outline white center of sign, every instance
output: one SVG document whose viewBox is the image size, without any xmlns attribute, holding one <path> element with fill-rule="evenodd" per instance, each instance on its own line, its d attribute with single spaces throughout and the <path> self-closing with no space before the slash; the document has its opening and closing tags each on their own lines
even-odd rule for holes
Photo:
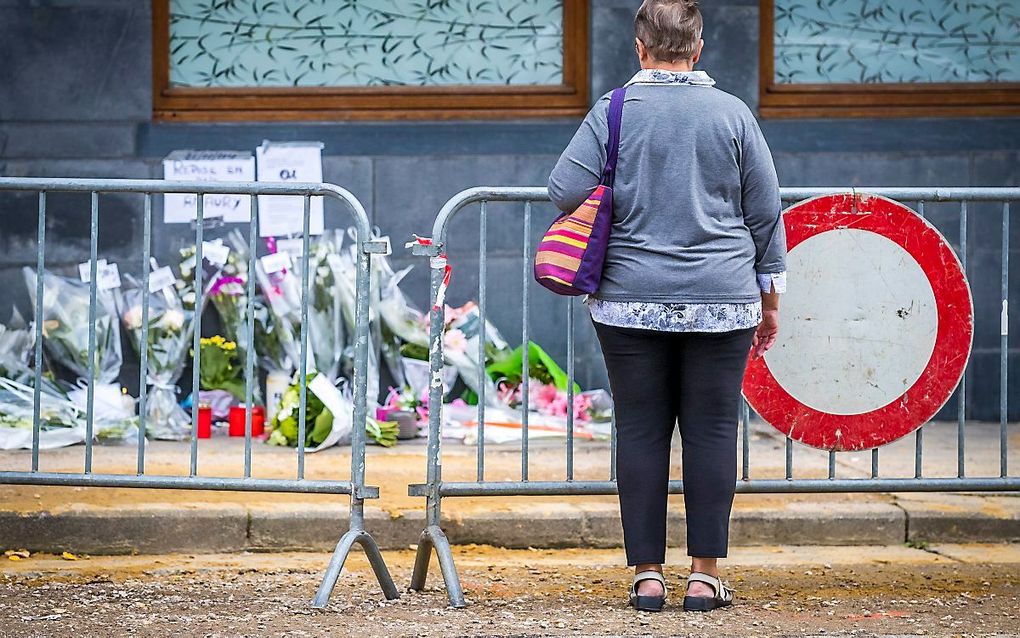
<svg viewBox="0 0 1020 638">
<path fill-rule="evenodd" d="M 901 396 L 917 381 L 930 359 L 935 343 L 938 319 L 935 297 L 928 279 L 913 257 L 896 243 L 871 231 L 841 229 L 819 233 L 799 243 L 788 255 L 789 291 L 782 295 L 780 337 L 764 359 L 777 382 L 798 401 L 820 412 L 842 415 L 860 414 L 883 407 Z"/>
</svg>

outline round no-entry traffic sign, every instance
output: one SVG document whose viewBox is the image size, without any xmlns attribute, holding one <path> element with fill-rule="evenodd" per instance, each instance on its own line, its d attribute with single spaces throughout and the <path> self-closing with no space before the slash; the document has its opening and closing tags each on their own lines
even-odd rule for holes
<svg viewBox="0 0 1020 638">
<path fill-rule="evenodd" d="M 780 334 L 775 345 L 762 359 L 750 360 L 742 389 L 747 400 L 763 419 L 791 438 L 817 448 L 839 451 L 868 449 L 888 443 L 911 432 L 931 418 L 951 396 L 964 371 L 970 353 L 973 331 L 973 304 L 962 266 L 946 240 L 931 224 L 898 202 L 867 194 L 835 194 L 813 198 L 786 209 L 784 216 L 789 253 L 787 267 L 790 290 L 782 297 Z"/>
</svg>

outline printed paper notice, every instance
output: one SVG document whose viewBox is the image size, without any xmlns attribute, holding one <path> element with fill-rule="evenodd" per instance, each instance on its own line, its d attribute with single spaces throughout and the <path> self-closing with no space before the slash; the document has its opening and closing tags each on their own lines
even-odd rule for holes
<svg viewBox="0 0 1020 638">
<path fill-rule="evenodd" d="M 255 181 L 255 160 L 249 151 L 173 151 L 163 161 L 164 179 L 168 181 Z M 224 222 L 249 222 L 251 215 L 251 204 L 249 195 L 209 194 L 203 197 L 203 219 L 222 218 Z M 169 193 L 164 196 L 164 222 L 169 223 L 185 223 L 195 221 L 197 217 L 197 195 L 189 193 Z"/>
<path fill-rule="evenodd" d="M 311 182 L 318 183 L 322 181 L 322 144 L 317 142 L 272 143 L 267 141 L 256 149 L 257 174 L 259 182 Z M 299 235 L 303 233 L 304 198 L 300 196 L 259 196 L 258 216 L 260 237 Z M 322 197 L 311 197 L 310 202 L 310 213 L 309 228 L 312 235 L 322 234 L 324 225 Z"/>
</svg>

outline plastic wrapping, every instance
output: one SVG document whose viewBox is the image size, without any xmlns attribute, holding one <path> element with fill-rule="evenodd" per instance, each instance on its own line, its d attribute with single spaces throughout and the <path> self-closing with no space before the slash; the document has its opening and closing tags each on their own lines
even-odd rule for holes
<svg viewBox="0 0 1020 638">
<path fill-rule="evenodd" d="M 0 378 L 0 450 L 32 448 L 34 408 L 34 388 L 7 378 Z M 43 387 L 40 396 L 40 449 L 49 449 L 85 442 L 86 428 L 82 409 L 51 387 Z"/>
<path fill-rule="evenodd" d="M 53 360 L 77 376 L 78 380 L 71 387 L 68 397 L 82 408 L 86 406 L 89 371 L 89 323 L 90 285 L 84 282 L 43 271 L 42 325 L 44 346 Z M 98 289 L 96 293 L 97 305 L 95 311 L 95 385 L 94 390 L 93 433 L 99 439 L 105 441 L 132 440 L 137 434 L 133 403 L 123 395 L 118 380 L 123 358 L 120 333 L 119 310 L 121 303 L 119 289 L 106 290 Z M 23 268 L 25 280 L 33 307 L 36 303 L 36 272 L 30 268 Z"/>
<path fill-rule="evenodd" d="M 146 402 L 146 432 L 150 438 L 168 440 L 183 440 L 189 436 L 191 419 L 177 401 L 177 383 L 186 365 L 193 342 L 196 297 L 193 278 L 194 258 L 187 255 L 187 251 L 181 251 L 185 259 L 181 266 L 181 276 L 172 284 L 157 290 L 142 290 L 140 282 L 129 276 L 125 276 L 123 321 L 130 334 L 132 344 L 140 354 L 142 346 L 147 348 L 147 382 L 150 386 Z M 220 275 L 221 267 L 205 263 L 203 273 L 204 301 Z M 141 344 L 142 326 L 142 295 L 148 296 L 149 314 L 147 343 Z"/>
</svg>

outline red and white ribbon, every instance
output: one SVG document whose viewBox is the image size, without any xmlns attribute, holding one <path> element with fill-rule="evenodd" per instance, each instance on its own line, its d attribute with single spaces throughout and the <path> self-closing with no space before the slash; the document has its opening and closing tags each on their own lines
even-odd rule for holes
<svg viewBox="0 0 1020 638">
<path fill-rule="evenodd" d="M 442 253 L 430 259 L 430 265 L 432 269 L 442 268 L 444 271 L 443 279 L 438 289 L 435 301 L 432 307 L 432 311 L 438 311 L 443 308 L 445 301 L 445 297 L 451 280 L 452 272 L 452 267 L 448 262 L 446 253 Z M 408 248 L 416 244 L 424 246 L 432 246 L 434 241 L 430 238 L 421 237 L 417 235 L 413 235 L 414 239 L 405 245 Z"/>
</svg>

